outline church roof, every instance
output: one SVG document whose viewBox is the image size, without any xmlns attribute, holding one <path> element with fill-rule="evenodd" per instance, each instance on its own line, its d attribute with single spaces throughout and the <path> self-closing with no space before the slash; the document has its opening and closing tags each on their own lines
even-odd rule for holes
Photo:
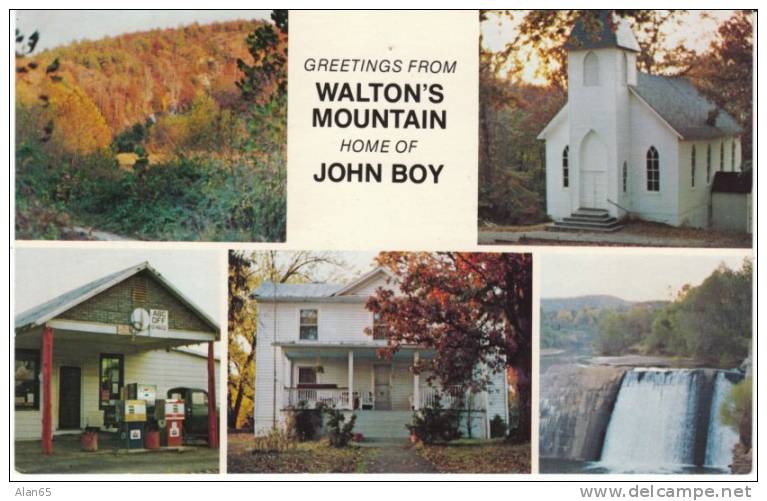
<svg viewBox="0 0 767 501">
<path fill-rule="evenodd" d="M 680 77 L 670 77 L 646 74 L 639 72 L 636 86 L 630 86 L 631 90 L 643 101 L 649 106 L 679 134 L 683 140 L 702 140 L 741 135 L 742 129 L 732 116 L 712 102 L 693 86 L 687 79 Z"/>
<path fill-rule="evenodd" d="M 566 50 L 581 50 L 619 47 L 636 52 L 640 52 L 640 48 L 633 33 L 627 23 L 615 20 L 610 10 L 600 10 L 596 17 L 588 17 L 590 22 L 593 18 L 594 23 L 587 22 L 587 18 L 581 17 L 575 24 L 565 45 Z"/>
</svg>

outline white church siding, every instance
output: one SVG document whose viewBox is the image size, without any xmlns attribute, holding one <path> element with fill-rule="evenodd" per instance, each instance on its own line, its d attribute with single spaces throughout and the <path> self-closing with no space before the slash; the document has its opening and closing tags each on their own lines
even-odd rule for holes
<svg viewBox="0 0 767 501">
<path fill-rule="evenodd" d="M 554 219 L 560 219 L 571 215 L 570 192 L 572 188 L 572 164 L 570 160 L 571 154 L 568 158 L 570 174 L 570 187 L 564 188 L 563 181 L 562 156 L 564 149 L 568 145 L 569 133 L 567 126 L 567 114 L 565 109 L 564 115 L 551 129 L 546 141 L 546 170 L 547 214 Z"/>
<path fill-rule="evenodd" d="M 678 156 L 678 142 L 676 137 L 666 124 L 649 108 L 637 98 L 632 96 L 630 110 L 632 139 L 629 166 L 629 187 L 632 204 L 630 208 L 633 215 L 645 220 L 659 222 L 673 225 L 677 225 L 677 195 L 679 187 L 679 179 L 677 166 Z M 650 147 L 655 147 L 659 154 L 660 182 L 660 192 L 647 191 L 647 154 Z"/>
<path fill-rule="evenodd" d="M 708 226 L 710 195 L 710 183 L 706 183 L 706 158 L 708 141 L 680 141 L 679 146 L 679 212 L 678 225 L 685 226 L 703 228 Z M 692 151 L 694 145 L 695 151 L 695 186 L 692 185 Z M 713 178 L 713 164 L 712 166 L 711 181 Z"/>
</svg>

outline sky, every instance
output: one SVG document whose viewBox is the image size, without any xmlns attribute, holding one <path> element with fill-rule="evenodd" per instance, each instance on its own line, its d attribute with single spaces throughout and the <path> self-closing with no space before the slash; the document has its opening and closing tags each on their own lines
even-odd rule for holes
<svg viewBox="0 0 767 501">
<path fill-rule="evenodd" d="M 342 268 L 332 265 L 322 265 L 318 266 L 312 279 L 317 282 L 347 283 L 373 269 L 377 266 L 373 261 L 379 252 L 340 251 L 331 253 L 336 257 L 347 265 Z M 278 262 L 285 263 L 290 259 L 291 251 L 280 251 L 277 257 Z"/>
<path fill-rule="evenodd" d="M 225 259 L 222 252 L 217 250 L 186 249 L 180 250 L 154 249 L 141 249 L 23 248 L 17 249 L 15 255 L 15 313 L 19 313 L 98 278 L 147 261 L 189 299 L 222 327 L 224 320 L 221 310 L 222 301 L 226 291 Z"/>
<path fill-rule="evenodd" d="M 673 255 L 656 253 L 651 251 L 641 253 L 556 253 L 540 255 L 536 264 L 540 271 L 540 294 L 542 298 L 556 298 L 586 295 L 611 295 L 632 301 L 671 300 L 684 284 L 698 285 L 722 263 L 733 269 L 740 268 L 745 257 L 750 255 L 750 251 L 731 251 L 721 254 L 694 254 L 689 251 L 682 250 Z"/>
<path fill-rule="evenodd" d="M 263 10 L 119 10 L 97 11 L 93 10 L 49 11 L 21 11 L 16 11 L 16 26 L 22 34 L 29 35 L 35 31 L 40 31 L 40 40 L 36 52 L 80 40 L 96 40 L 109 36 L 115 36 L 126 33 L 162 28 L 173 28 L 194 23 L 205 24 L 213 22 L 243 19 L 269 19 L 271 10 Z"/>
<path fill-rule="evenodd" d="M 666 29 L 668 37 L 667 42 L 670 47 L 676 46 L 679 42 L 683 42 L 686 46 L 699 52 L 704 51 L 715 36 L 718 23 L 732 16 L 733 10 L 719 10 L 711 11 L 691 10 L 681 17 L 681 25 L 677 27 L 670 26 Z M 512 19 L 490 16 L 481 26 L 484 46 L 494 52 L 498 52 L 516 37 L 518 26 L 527 11 L 516 10 Z M 530 56 L 530 61 L 525 65 L 525 69 L 521 77 L 525 82 L 535 84 L 546 84 L 546 80 L 535 73 L 539 64 L 536 55 L 530 48 L 524 47 L 519 49 L 524 58 Z"/>
</svg>

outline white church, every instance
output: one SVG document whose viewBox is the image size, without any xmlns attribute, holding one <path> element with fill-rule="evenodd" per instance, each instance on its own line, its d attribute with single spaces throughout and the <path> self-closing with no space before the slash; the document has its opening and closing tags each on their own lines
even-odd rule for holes
<svg viewBox="0 0 767 501">
<path fill-rule="evenodd" d="M 718 172 L 736 173 L 740 171 L 741 161 L 740 128 L 732 116 L 697 91 L 686 79 L 645 74 L 637 70 L 637 56 L 641 49 L 627 23 L 616 20 L 609 11 L 600 13 L 599 31 L 587 31 L 582 21 L 575 24 L 566 45 L 568 70 L 568 101 L 537 137 L 545 141 L 547 212 L 557 226 L 575 229 L 608 231 L 620 228 L 620 220 L 627 217 L 677 226 L 712 227 L 712 188 Z M 736 219 L 746 218 L 746 209 Z"/>
</svg>

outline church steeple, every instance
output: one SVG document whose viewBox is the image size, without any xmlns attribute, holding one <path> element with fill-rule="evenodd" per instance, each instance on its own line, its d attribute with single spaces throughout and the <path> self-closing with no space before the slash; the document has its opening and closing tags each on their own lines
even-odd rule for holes
<svg viewBox="0 0 767 501">
<path fill-rule="evenodd" d="M 627 23 L 616 20 L 612 10 L 600 10 L 596 12 L 585 12 L 575 24 L 565 45 L 567 51 L 587 50 L 605 48 L 619 48 L 634 52 L 639 52 L 640 48 L 633 33 Z"/>
</svg>

